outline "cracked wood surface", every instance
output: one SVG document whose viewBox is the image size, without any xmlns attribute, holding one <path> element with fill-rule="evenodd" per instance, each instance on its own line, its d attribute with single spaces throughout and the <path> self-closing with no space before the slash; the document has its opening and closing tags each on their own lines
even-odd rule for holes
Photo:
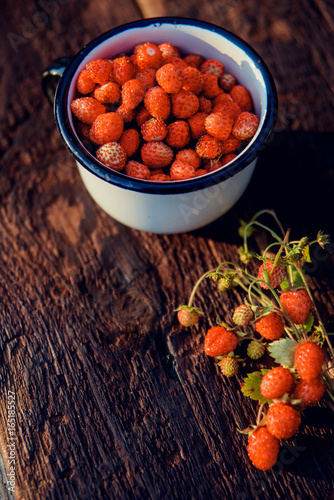
<svg viewBox="0 0 334 500">
<path fill-rule="evenodd" d="M 308 235 L 313 238 L 319 229 L 333 235 L 334 206 L 333 201 L 334 116 L 333 76 L 334 9 L 331 3 L 323 0 L 282 2 L 248 0 L 153 2 L 146 0 L 114 2 L 103 0 L 32 2 L 4 2 L 0 22 L 1 45 L 0 222 L 0 379 L 2 395 L 0 406 L 0 445 L 4 466 L 8 468 L 8 391 L 16 394 L 16 498 L 27 500 L 52 499 L 137 499 L 236 498 L 241 500 L 279 498 L 333 498 L 333 431 L 331 411 L 324 405 L 306 411 L 300 433 L 282 449 L 277 467 L 265 474 L 253 468 L 246 457 L 246 438 L 236 431 L 253 422 L 257 408 L 239 392 L 245 370 L 232 380 L 221 377 L 214 361 L 203 354 L 205 328 L 214 324 L 217 317 L 230 321 L 241 296 L 238 291 L 222 296 L 210 283 L 200 289 L 197 305 L 206 309 L 207 317 L 191 331 L 178 328 L 173 309 L 185 301 L 200 274 L 226 260 L 236 261 L 236 249 L 241 243 L 236 231 L 239 218 L 247 219 L 262 207 L 274 208 L 283 224 L 297 237 Z M 40 80 L 43 69 L 57 57 L 74 55 L 88 41 L 110 28 L 132 20 L 164 14 L 197 18 L 218 24 L 240 35 L 262 55 L 274 76 L 279 94 L 279 112 L 273 140 L 261 156 L 255 174 L 244 196 L 228 214 L 206 228 L 191 233 L 171 236 L 146 234 L 124 227 L 103 213 L 87 195 L 71 157 L 67 153 L 56 130 L 50 107 L 41 93 Z M 310 284 L 328 330 L 333 331 L 334 292 L 333 245 L 324 252 L 318 252 L 309 270 Z"/>
</svg>

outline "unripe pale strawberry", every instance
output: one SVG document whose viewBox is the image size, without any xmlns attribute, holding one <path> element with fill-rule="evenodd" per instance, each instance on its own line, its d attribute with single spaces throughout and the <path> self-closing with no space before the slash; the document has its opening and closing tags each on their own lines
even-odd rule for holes
<svg viewBox="0 0 334 500">
<path fill-rule="evenodd" d="M 240 326 L 244 326 L 250 324 L 253 318 L 253 313 L 251 307 L 247 304 L 242 304 L 236 308 L 233 315 L 233 319 L 234 323 Z"/>
<path fill-rule="evenodd" d="M 225 356 L 218 362 L 222 374 L 228 377 L 232 377 L 236 375 L 238 372 L 239 365 L 238 364 L 238 360 L 236 357 L 232 356 Z"/>
<path fill-rule="evenodd" d="M 272 288 L 278 288 L 284 279 L 286 275 L 286 268 L 280 265 L 276 265 L 272 262 L 267 260 L 265 263 L 261 264 L 258 270 L 258 278 L 261 280 L 266 281 L 264 273 L 266 270 L 269 276 L 269 281 Z M 260 282 L 260 286 L 264 289 L 269 289 L 267 283 Z"/>
<path fill-rule="evenodd" d="M 247 354 L 250 359 L 255 360 L 259 359 L 262 357 L 266 350 L 264 344 L 256 340 L 252 340 L 249 344 L 247 348 Z"/>
</svg>

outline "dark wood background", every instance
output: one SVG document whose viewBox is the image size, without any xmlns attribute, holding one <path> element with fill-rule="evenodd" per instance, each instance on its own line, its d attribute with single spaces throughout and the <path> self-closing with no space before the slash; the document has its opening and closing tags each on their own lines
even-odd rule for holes
<svg viewBox="0 0 334 500">
<path fill-rule="evenodd" d="M 1 100 L 0 165 L 0 362 L 0 447 L 5 467 L 7 459 L 7 391 L 16 393 L 16 498 L 25 500 L 54 499 L 202 499 L 333 498 L 333 414 L 326 404 L 306 411 L 299 434 L 282 449 L 277 467 L 265 474 L 253 468 L 246 455 L 246 438 L 236 431 L 254 421 L 257 408 L 239 392 L 244 371 L 234 380 L 223 378 L 213 360 L 203 354 L 203 341 L 206 328 L 214 324 L 217 316 L 230 322 L 233 308 L 240 302 L 238 291 L 223 296 L 209 283 L 200 290 L 197 304 L 208 312 L 198 326 L 189 331 L 179 327 L 173 309 L 186 300 L 199 274 L 227 259 L 236 261 L 236 250 L 241 242 L 237 234 L 238 219 L 251 217 L 258 209 L 273 208 L 295 237 L 307 235 L 313 238 L 319 229 L 333 235 L 334 143 L 334 3 L 323 0 L 268 1 L 250 0 L 174 1 L 136 0 L 54 0 L 2 2 L 0 21 Z M 245 195 L 227 215 L 205 228 L 191 233 L 167 236 L 141 233 L 116 223 L 96 206 L 84 188 L 77 171 L 56 130 L 51 109 L 41 91 L 40 80 L 43 69 L 58 56 L 70 56 L 97 35 L 122 23 L 158 15 L 186 16 L 217 23 L 241 36 L 259 52 L 273 73 L 279 96 L 279 114 L 272 142 L 260 157 L 257 168 Z M 309 269 L 310 283 L 328 331 L 333 331 L 334 289 L 334 249 L 332 244 L 323 252 L 316 253 Z"/>
</svg>

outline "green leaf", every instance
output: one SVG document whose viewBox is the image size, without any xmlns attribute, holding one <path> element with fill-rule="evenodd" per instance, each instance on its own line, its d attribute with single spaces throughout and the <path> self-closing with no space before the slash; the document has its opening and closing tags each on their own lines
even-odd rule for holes
<svg viewBox="0 0 334 500">
<path fill-rule="evenodd" d="M 313 262 L 311 260 L 309 246 L 308 244 L 303 250 L 303 257 L 305 262 L 309 263 Z"/>
<path fill-rule="evenodd" d="M 246 236 L 247 238 L 251 236 L 255 230 L 255 228 L 250 225 L 249 226 L 247 229 L 247 225 L 250 223 L 243 221 L 245 220 L 240 219 L 240 225 L 238 229 L 238 233 L 241 238 L 244 238 L 245 234 L 245 230 L 246 232 Z"/>
<path fill-rule="evenodd" d="M 254 400 L 260 401 L 260 404 L 270 403 L 273 401 L 264 397 L 263 397 L 260 391 L 260 386 L 263 376 L 270 370 L 266 369 L 261 369 L 261 371 L 257 371 L 249 374 L 244 380 L 244 383 L 241 390 L 244 395 L 249 397 Z"/>
<path fill-rule="evenodd" d="M 268 350 L 270 354 L 275 360 L 278 364 L 289 367 L 289 368 L 293 367 L 294 363 L 295 349 L 299 343 L 292 339 L 288 338 L 284 338 L 276 341 L 271 342 L 269 346 L 268 345 Z"/>
<path fill-rule="evenodd" d="M 302 329 L 306 334 L 310 332 L 313 326 L 314 322 L 314 317 L 312 313 L 310 312 L 306 320 L 301 326 Z"/>
<path fill-rule="evenodd" d="M 192 311 L 194 311 L 201 315 L 204 314 L 202 310 L 199 308 L 192 306 L 184 305 L 180 305 L 178 308 L 174 309 L 174 312 L 177 312 L 184 309 L 191 312 Z"/>
<path fill-rule="evenodd" d="M 291 284 L 293 288 L 297 288 L 305 286 L 304 285 L 304 284 L 301 277 L 299 273 L 295 267 L 292 267 L 292 282 Z M 289 290 L 290 290 L 290 288 L 289 283 L 287 278 L 286 276 L 280 286 L 280 287 L 283 292 Z"/>
<path fill-rule="evenodd" d="M 326 337 L 325 333 L 320 325 L 314 327 L 314 331 L 313 332 L 309 338 L 312 340 L 313 340 L 318 343 L 322 347 L 326 339 Z M 328 337 L 329 336 L 334 334 L 330 333 L 327 332 Z"/>
</svg>

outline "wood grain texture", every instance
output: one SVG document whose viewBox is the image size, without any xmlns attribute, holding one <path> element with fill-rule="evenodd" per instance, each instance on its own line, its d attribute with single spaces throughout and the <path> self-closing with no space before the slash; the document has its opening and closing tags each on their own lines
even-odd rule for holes
<svg viewBox="0 0 334 500">
<path fill-rule="evenodd" d="M 71 157 L 66 152 L 55 127 L 52 111 L 39 89 L 42 70 L 56 57 L 73 55 L 92 38 L 112 27 L 147 15 L 142 3 L 123 2 L 55 0 L 47 13 L 40 3 L 5 2 L 0 20 L 1 46 L 0 155 L 0 380 L 3 397 L 0 402 L 0 446 L 5 466 L 7 461 L 7 391 L 16 392 L 17 468 L 17 499 L 169 499 L 237 498 L 241 500 L 279 498 L 333 498 L 333 439 L 332 412 L 324 405 L 306 411 L 299 435 L 282 448 L 277 467 L 265 474 L 251 467 L 245 451 L 246 438 L 235 430 L 247 426 L 255 417 L 256 407 L 242 396 L 240 389 L 246 367 L 233 381 L 223 378 L 213 360 L 203 354 L 204 331 L 219 318 L 231 321 L 233 309 L 242 298 L 238 290 L 222 296 L 210 282 L 200 288 L 196 305 L 205 308 L 207 315 L 192 331 L 179 328 L 173 310 L 187 298 L 195 281 L 203 272 L 226 260 L 237 261 L 236 249 L 241 243 L 236 231 L 239 218 L 248 218 L 260 208 L 274 208 L 285 226 L 292 227 L 293 235 L 314 237 L 319 228 L 333 235 L 333 163 L 334 153 L 333 130 L 333 10 L 328 1 L 266 2 L 247 0 L 178 3 L 166 0 L 163 7 L 168 14 L 193 17 L 216 23 L 240 35 L 261 53 L 273 73 L 279 92 L 280 107 L 274 139 L 261 156 L 254 176 L 243 198 L 227 215 L 205 228 L 188 234 L 166 236 L 142 233 L 123 226 L 104 214 L 88 196 Z M 333 331 L 334 291 L 334 252 L 331 244 L 325 252 L 317 252 L 309 269 L 309 280 L 328 330 Z"/>
</svg>

